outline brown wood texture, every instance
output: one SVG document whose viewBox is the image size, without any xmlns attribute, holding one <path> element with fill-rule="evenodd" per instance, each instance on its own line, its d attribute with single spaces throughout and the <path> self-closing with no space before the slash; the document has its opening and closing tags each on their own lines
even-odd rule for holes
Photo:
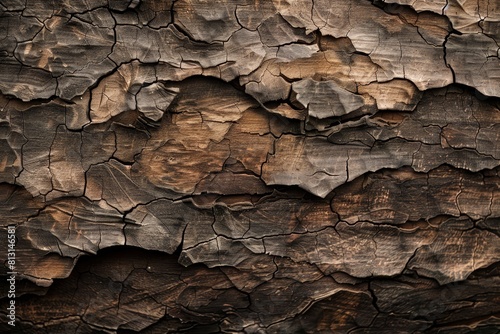
<svg viewBox="0 0 500 334">
<path fill-rule="evenodd" d="M 500 2 L 496 0 L 90 0 L 0 0 L 0 260 L 7 264 L 7 226 L 16 225 L 16 327 L 7 324 L 7 266 L 2 267 L 0 286 L 0 332 L 30 333 L 500 333 Z"/>
</svg>

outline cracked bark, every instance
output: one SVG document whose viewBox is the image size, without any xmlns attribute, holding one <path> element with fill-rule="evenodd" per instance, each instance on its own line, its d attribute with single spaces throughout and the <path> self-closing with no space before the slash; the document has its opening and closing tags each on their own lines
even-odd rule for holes
<svg viewBox="0 0 500 334">
<path fill-rule="evenodd" d="M 500 9 L 495 1 L 418 0 L 280 1 L 221 0 L 214 3 L 187 0 L 165 1 L 150 0 L 73 2 L 0 0 L 0 237 L 5 241 L 8 225 L 17 225 L 17 331 L 24 333 L 138 333 L 215 332 L 248 333 L 388 333 L 496 333 L 500 328 L 500 46 Z M 7 282 L 1 279 L 0 316 L 6 318 Z M 0 331 L 13 330 L 2 320 Z"/>
</svg>

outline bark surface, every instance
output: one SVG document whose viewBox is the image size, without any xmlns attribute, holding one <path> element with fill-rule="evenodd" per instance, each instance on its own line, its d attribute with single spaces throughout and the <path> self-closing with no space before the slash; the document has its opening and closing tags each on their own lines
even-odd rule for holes
<svg viewBox="0 0 500 334">
<path fill-rule="evenodd" d="M 98 0 L 92 1 L 0 0 L 0 245 L 6 245 L 8 226 L 16 226 L 16 327 L 6 324 L 9 284 L 3 275 L 0 284 L 0 332 L 40 333 L 499 333 L 500 325 L 500 2 L 493 0 L 282 0 L 278 1 L 236 0 Z M 6 247 L 0 251 L 2 263 L 8 263 Z"/>
</svg>

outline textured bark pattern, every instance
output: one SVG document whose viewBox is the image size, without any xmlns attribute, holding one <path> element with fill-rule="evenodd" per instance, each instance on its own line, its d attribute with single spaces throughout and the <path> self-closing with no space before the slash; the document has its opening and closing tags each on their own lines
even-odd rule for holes
<svg viewBox="0 0 500 334">
<path fill-rule="evenodd" d="M 292 0 L 270 1 L 234 0 L 98 0 L 92 1 L 0 0 L 0 202 L 2 246 L 9 225 L 17 225 L 17 330 L 21 333 L 389 333 L 499 333 L 500 323 L 500 2 L 495 0 Z M 1 279 L 0 315 L 5 319 L 7 282 Z M 0 331 L 12 330 L 2 321 Z"/>
</svg>

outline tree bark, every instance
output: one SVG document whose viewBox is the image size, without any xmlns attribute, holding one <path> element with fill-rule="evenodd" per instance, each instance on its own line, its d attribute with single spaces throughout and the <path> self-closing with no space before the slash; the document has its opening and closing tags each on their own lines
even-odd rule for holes
<svg viewBox="0 0 500 334">
<path fill-rule="evenodd" d="M 2 273 L 0 298 L 1 332 L 32 333 L 500 333 L 500 2 L 484 0 L 334 0 L 235 1 L 169 0 L 24 1 L 0 0 L 0 226 Z M 9 305 L 15 300 L 15 323 L 9 323 Z M 8 243 L 15 227 L 15 245 Z M 15 299 L 10 293 L 15 275 Z"/>
</svg>

